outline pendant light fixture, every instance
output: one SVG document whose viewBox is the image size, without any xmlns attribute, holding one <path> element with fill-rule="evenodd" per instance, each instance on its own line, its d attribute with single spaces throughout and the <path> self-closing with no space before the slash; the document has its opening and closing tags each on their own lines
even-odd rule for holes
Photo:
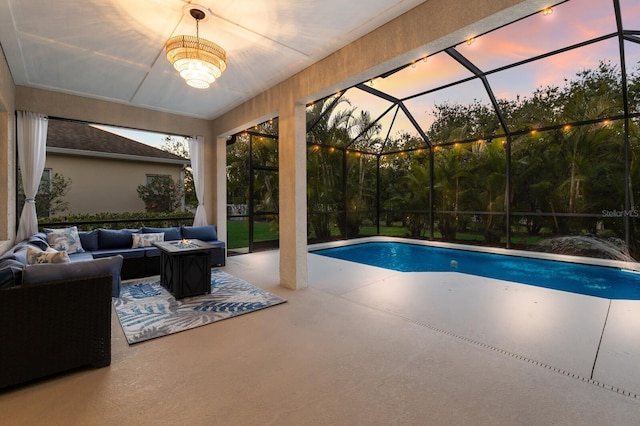
<svg viewBox="0 0 640 426">
<path fill-rule="evenodd" d="M 207 16 L 202 9 L 190 5 L 189 13 L 196 20 L 196 36 L 183 35 L 175 36 L 169 39 L 166 44 L 166 56 L 169 61 L 185 80 L 187 84 L 195 88 L 202 89 L 208 88 L 225 70 L 227 65 L 226 60 L 226 53 L 224 49 L 212 42 L 199 37 L 199 22 Z"/>
</svg>

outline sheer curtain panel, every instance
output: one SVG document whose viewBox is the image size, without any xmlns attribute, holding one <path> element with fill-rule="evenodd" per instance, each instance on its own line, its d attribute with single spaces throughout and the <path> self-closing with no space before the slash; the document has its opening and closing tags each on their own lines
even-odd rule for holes
<svg viewBox="0 0 640 426">
<path fill-rule="evenodd" d="M 38 231 L 37 214 L 35 204 L 35 199 L 43 172 L 45 164 L 48 121 L 47 116 L 31 112 L 17 111 L 17 139 L 19 163 L 25 196 L 25 201 L 20 218 L 16 239 L 22 241 Z"/>
<path fill-rule="evenodd" d="M 204 183 L 205 179 L 204 174 L 204 139 L 202 136 L 198 136 L 189 140 L 189 145 L 191 164 L 195 190 L 198 204 L 195 214 L 193 226 L 198 226 L 207 225 L 206 212 L 204 204 Z"/>
</svg>

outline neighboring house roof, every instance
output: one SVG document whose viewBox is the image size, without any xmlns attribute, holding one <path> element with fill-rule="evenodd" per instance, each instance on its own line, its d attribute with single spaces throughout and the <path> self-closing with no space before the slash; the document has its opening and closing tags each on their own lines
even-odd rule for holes
<svg viewBox="0 0 640 426">
<path fill-rule="evenodd" d="M 189 164 L 190 160 L 163 150 L 99 129 L 87 123 L 50 119 L 48 124 L 47 137 L 47 152 L 70 155 L 76 155 L 151 162 L 181 164 Z"/>
</svg>

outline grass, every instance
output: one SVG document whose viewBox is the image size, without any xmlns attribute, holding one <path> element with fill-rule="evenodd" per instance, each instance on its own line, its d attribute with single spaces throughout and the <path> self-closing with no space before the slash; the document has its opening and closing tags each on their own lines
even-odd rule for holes
<svg viewBox="0 0 640 426">
<path fill-rule="evenodd" d="M 249 246 L 249 234 L 248 221 L 227 221 L 228 243 L 228 249 L 244 248 Z M 373 236 L 378 235 L 400 237 L 404 237 L 408 236 L 408 232 L 407 228 L 400 226 L 381 226 L 379 235 L 375 226 L 362 226 L 360 229 L 360 236 Z M 254 222 L 254 241 L 266 241 L 277 240 L 279 236 L 276 225 L 270 223 L 260 222 Z M 525 234 L 517 233 L 513 233 L 511 237 L 512 244 L 522 246 L 533 246 L 543 238 L 539 236 L 529 236 Z M 469 232 L 465 233 L 458 232 L 456 236 L 456 242 L 481 243 L 484 239 L 481 234 Z M 333 227 L 332 232 L 332 237 L 338 238 L 340 234 L 337 227 Z M 441 240 L 442 236 L 439 232 L 435 232 L 433 237 L 437 240 Z M 309 239 L 316 238 L 313 232 L 309 235 Z M 504 238 L 500 241 L 504 244 Z"/>
<path fill-rule="evenodd" d="M 227 221 L 228 243 L 228 249 L 234 249 L 248 247 L 249 245 L 249 225 L 248 221 Z M 254 241 L 265 241 L 276 240 L 279 238 L 279 234 L 277 230 L 277 225 L 273 225 L 269 223 L 259 222 L 254 222 Z"/>
</svg>

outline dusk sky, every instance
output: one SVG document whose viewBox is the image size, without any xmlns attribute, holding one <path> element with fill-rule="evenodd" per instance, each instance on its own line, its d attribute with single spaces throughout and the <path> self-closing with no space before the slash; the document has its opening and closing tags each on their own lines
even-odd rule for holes
<svg viewBox="0 0 640 426">
<path fill-rule="evenodd" d="M 483 71 L 490 71 L 520 61 L 591 39 L 616 32 L 613 0 L 571 0 L 553 8 L 553 14 L 544 16 L 540 13 L 476 38 L 472 45 L 463 42 L 456 46 L 457 50 Z M 496 98 L 514 100 L 516 96 L 528 97 L 538 88 L 550 85 L 563 87 L 566 79 L 572 80 L 580 71 L 597 68 L 600 61 L 607 61 L 620 68 L 618 41 L 615 37 L 597 43 L 487 76 Z M 385 79 L 378 78 L 373 81 L 373 87 L 399 98 L 403 98 L 422 91 L 438 87 L 471 76 L 469 72 L 443 52 L 429 57 L 426 62 L 419 60 L 415 64 Z M 425 130 L 433 120 L 433 105 L 446 103 L 470 104 L 476 101 L 485 104 L 491 103 L 482 84 L 478 79 L 410 100 L 404 102 Z M 371 112 L 372 118 L 389 106 L 388 102 L 376 99 L 357 89 L 350 89 L 346 95 L 353 105 Z M 640 2 L 636 0 L 621 0 L 621 7 L 625 29 L 640 30 Z M 624 42 L 628 73 L 637 72 L 640 59 L 640 45 L 630 42 Z M 407 129 L 412 134 L 416 133 L 406 117 L 398 116 L 391 134 L 396 135 L 398 131 Z M 393 115 L 389 115 L 382 120 L 385 136 Z"/>
</svg>

